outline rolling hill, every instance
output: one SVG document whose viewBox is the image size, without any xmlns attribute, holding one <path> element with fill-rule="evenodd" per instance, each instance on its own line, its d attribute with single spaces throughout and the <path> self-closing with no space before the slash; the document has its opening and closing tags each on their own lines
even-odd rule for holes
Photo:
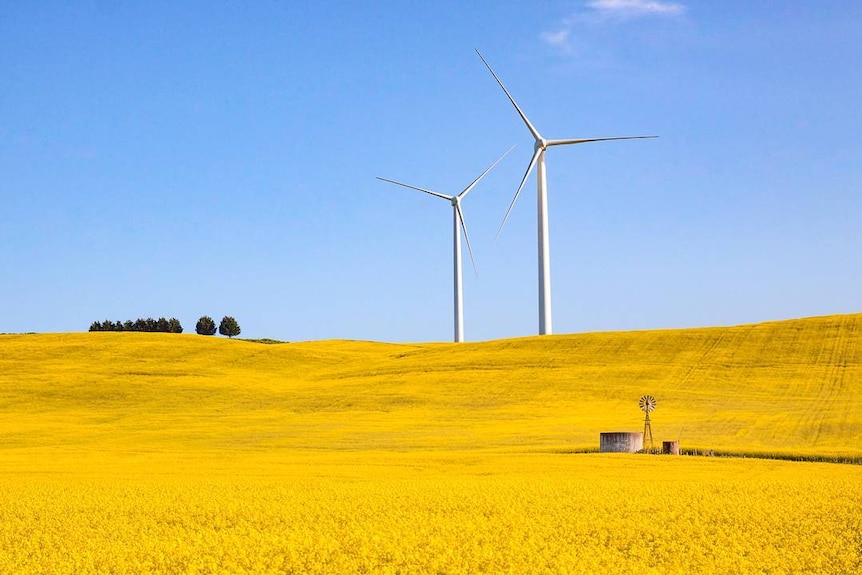
<svg viewBox="0 0 862 575">
<path fill-rule="evenodd" d="M 52 462 L 110 461 L 154 457 L 180 462 L 211 462 L 230 457 L 296 457 L 325 453 L 423 453 L 439 457 L 449 453 L 549 452 L 596 448 L 600 431 L 641 431 L 643 422 L 636 400 L 647 392 L 659 400 L 652 425 L 656 440 L 681 438 L 682 446 L 731 452 L 862 456 L 862 352 L 862 313 L 717 328 L 575 334 L 459 344 L 392 344 L 350 341 L 324 341 L 270 345 L 189 335 L 130 333 L 0 335 L 0 463 L 7 469 L 21 465 L 51 467 Z"/>
</svg>

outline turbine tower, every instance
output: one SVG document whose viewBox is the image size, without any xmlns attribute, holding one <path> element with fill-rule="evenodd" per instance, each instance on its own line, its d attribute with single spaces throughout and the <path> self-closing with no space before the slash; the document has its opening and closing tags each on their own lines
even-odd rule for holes
<svg viewBox="0 0 862 575">
<path fill-rule="evenodd" d="M 453 263 L 454 285 L 454 342 L 463 342 L 463 299 L 461 253 L 461 230 L 463 230 L 472 264 L 475 272 L 475 262 L 461 206 L 461 202 L 483 177 L 495 167 L 514 147 L 514 145 L 499 158 L 457 195 L 450 196 L 434 191 L 406 184 L 378 176 L 377 179 L 432 195 L 449 201 L 453 208 Z"/>
<path fill-rule="evenodd" d="M 548 147 L 564 145 L 617 140 L 656 138 L 658 136 L 639 136 L 549 140 L 544 138 L 529 120 L 479 51 L 475 51 L 505 93 L 535 140 L 534 151 L 530 162 L 497 233 L 499 236 L 522 189 L 533 168 L 537 166 L 538 236 L 538 281 L 539 303 L 539 335 L 552 334 L 551 287 L 546 173 L 544 155 Z"/>
</svg>

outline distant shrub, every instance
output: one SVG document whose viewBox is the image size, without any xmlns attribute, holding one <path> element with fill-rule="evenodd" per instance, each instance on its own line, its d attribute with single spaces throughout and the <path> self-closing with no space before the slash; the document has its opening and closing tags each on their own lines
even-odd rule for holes
<svg viewBox="0 0 862 575">
<path fill-rule="evenodd" d="M 122 321 L 114 322 L 106 319 L 104 322 L 99 322 L 97 321 L 92 323 L 88 331 L 126 331 L 130 329 L 125 328 Z"/>
</svg>

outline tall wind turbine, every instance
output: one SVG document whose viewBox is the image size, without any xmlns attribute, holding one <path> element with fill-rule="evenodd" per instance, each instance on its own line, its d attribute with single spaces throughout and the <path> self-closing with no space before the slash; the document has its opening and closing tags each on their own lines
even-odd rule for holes
<svg viewBox="0 0 862 575">
<path fill-rule="evenodd" d="M 515 194 L 497 234 L 499 236 L 520 193 L 533 168 L 538 165 L 537 176 L 538 224 L 538 279 L 539 301 L 539 335 L 552 334 L 551 291 L 548 220 L 547 203 L 547 187 L 544 155 L 548 147 L 555 146 L 603 141 L 656 138 L 656 136 L 605 137 L 601 138 L 548 140 L 543 137 L 529 120 L 479 51 L 475 51 L 496 80 L 514 107 L 535 140 L 533 156 Z"/>
<path fill-rule="evenodd" d="M 450 202 L 453 208 L 453 261 L 454 283 L 454 342 L 463 342 L 463 302 L 461 252 L 461 230 L 463 230 L 472 264 L 475 272 L 475 262 L 461 206 L 461 202 L 483 177 L 495 167 L 514 147 L 514 146 L 507 151 L 458 194 L 451 196 L 427 189 L 417 187 L 381 177 L 376 178 L 380 180 L 422 192 L 444 199 Z"/>
</svg>

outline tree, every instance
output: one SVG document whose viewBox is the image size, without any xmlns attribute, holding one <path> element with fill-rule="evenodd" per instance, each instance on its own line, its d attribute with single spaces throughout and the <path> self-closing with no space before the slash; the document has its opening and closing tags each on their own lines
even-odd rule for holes
<svg viewBox="0 0 862 575">
<path fill-rule="evenodd" d="M 222 317 L 219 327 L 219 334 L 227 336 L 230 338 L 237 336 L 241 333 L 240 326 L 233 317 L 229 316 Z"/>
<path fill-rule="evenodd" d="M 208 316 L 203 316 L 197 321 L 195 328 L 196 334 L 210 336 L 215 334 L 217 330 L 217 326 L 212 318 Z"/>
<path fill-rule="evenodd" d="M 169 328 L 169 333 L 182 333 L 183 329 L 181 323 L 178 319 L 172 317 L 168 320 Z"/>
</svg>

